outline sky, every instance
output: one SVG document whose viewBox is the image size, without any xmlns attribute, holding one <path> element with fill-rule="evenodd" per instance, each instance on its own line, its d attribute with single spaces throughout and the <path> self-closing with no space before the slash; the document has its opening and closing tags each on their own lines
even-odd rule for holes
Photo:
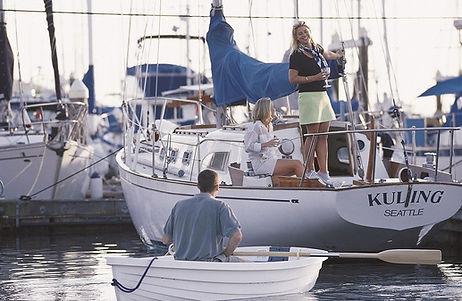
<svg viewBox="0 0 462 301">
<path fill-rule="evenodd" d="M 462 0 L 368 0 L 306 0 L 297 2 L 299 19 L 306 21 L 311 28 L 316 42 L 329 49 L 336 34 L 339 40 L 357 40 L 360 32 L 366 32 L 372 44 L 369 48 L 369 98 L 373 109 L 380 106 L 385 94 L 392 96 L 409 112 L 431 116 L 436 108 L 435 97 L 417 98 L 421 93 L 436 83 L 437 73 L 446 78 L 460 75 L 462 67 L 462 47 L 460 41 L 460 33 L 453 24 L 454 20 L 462 18 Z M 124 69 L 139 63 L 172 63 L 186 65 L 186 46 L 184 41 L 149 40 L 138 47 L 136 40 L 145 35 L 172 34 L 185 34 L 188 23 L 191 35 L 206 36 L 209 20 L 210 0 L 100 0 L 92 1 L 93 57 L 97 101 L 117 105 L 123 91 Z M 235 31 L 235 40 L 241 50 L 264 62 L 280 62 L 290 43 L 290 33 L 295 14 L 294 2 L 286 0 L 223 0 L 225 17 Z M 16 57 L 15 78 L 19 79 L 19 69 L 23 83 L 32 81 L 53 88 L 53 77 L 47 28 L 43 2 L 38 0 L 3 0 L 9 38 Z M 54 4 L 58 58 L 64 86 L 71 75 L 81 77 L 88 68 L 89 60 L 88 15 L 79 13 L 89 11 L 87 0 L 54 0 Z M 205 46 L 194 40 L 189 47 L 191 69 L 211 76 L 209 57 Z M 347 49 L 347 72 L 354 73 L 358 67 L 357 49 Z M 443 96 L 443 111 L 447 112 L 453 100 L 453 96 Z M 188 22 L 178 15 L 191 15 Z M 381 18 L 385 7 L 386 22 Z M 391 68 L 390 77 L 387 72 L 387 64 Z M 388 64 L 386 59 L 388 51 L 390 59 Z M 129 17 L 130 12 L 136 16 Z"/>
</svg>

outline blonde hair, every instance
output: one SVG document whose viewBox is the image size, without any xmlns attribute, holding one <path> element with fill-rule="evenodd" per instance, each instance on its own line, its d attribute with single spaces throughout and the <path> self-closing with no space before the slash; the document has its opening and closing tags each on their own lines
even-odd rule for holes
<svg viewBox="0 0 462 301">
<path fill-rule="evenodd" d="M 303 21 L 300 21 L 295 24 L 294 25 L 292 31 L 292 37 L 291 46 L 292 52 L 296 51 L 299 47 L 299 43 L 297 39 L 297 29 L 299 29 L 301 27 L 306 27 L 310 33 L 310 42 L 313 46 L 315 44 L 312 38 L 311 34 L 311 30 L 309 26 Z"/>
<path fill-rule="evenodd" d="M 271 117 L 272 111 L 272 103 L 271 99 L 267 97 L 263 97 L 258 100 L 255 104 L 252 113 L 252 118 L 255 123 L 258 119 L 259 120 L 263 122 L 266 118 Z"/>
</svg>

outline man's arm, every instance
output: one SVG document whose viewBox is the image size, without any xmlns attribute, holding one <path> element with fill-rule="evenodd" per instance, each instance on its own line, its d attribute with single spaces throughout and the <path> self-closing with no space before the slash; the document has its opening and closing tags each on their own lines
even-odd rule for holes
<svg viewBox="0 0 462 301">
<path fill-rule="evenodd" d="M 164 245 L 168 245 L 168 244 L 172 243 L 172 239 L 169 237 L 165 235 L 162 237 L 162 241 Z"/>
<path fill-rule="evenodd" d="M 224 255 L 228 257 L 231 256 L 234 251 L 238 246 L 240 243 L 242 239 L 242 233 L 240 229 L 237 229 L 237 230 L 230 238 L 226 247 L 223 252 Z"/>
</svg>

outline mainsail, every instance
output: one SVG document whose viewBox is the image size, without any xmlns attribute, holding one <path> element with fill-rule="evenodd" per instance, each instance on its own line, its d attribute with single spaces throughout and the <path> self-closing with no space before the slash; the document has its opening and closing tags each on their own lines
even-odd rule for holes
<svg viewBox="0 0 462 301">
<path fill-rule="evenodd" d="M 225 106 L 232 103 L 246 99 L 254 104 L 260 97 L 269 97 L 273 100 L 291 94 L 297 89 L 297 85 L 293 85 L 289 82 L 288 75 L 289 67 L 288 63 L 263 63 L 245 54 L 239 50 L 233 37 L 234 30 L 226 21 L 221 8 L 216 7 L 212 9 L 209 30 L 207 34 L 207 40 L 212 68 L 212 73 L 214 88 L 215 102 L 217 106 Z"/>
</svg>

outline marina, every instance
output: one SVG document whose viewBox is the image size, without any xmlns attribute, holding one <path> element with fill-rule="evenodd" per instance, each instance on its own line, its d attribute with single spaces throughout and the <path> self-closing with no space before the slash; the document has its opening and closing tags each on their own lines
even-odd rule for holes
<svg viewBox="0 0 462 301">
<path fill-rule="evenodd" d="M 462 1 L 443 0 L 438 6 L 431 0 L 402 2 L 347 0 L 308 1 L 182 0 L 168 2 L 147 0 L 77 1 L 44 0 L 40 3 L 0 0 L 0 300 L 383 300 L 432 299 L 459 300 L 462 295 L 462 18 Z"/>
</svg>

